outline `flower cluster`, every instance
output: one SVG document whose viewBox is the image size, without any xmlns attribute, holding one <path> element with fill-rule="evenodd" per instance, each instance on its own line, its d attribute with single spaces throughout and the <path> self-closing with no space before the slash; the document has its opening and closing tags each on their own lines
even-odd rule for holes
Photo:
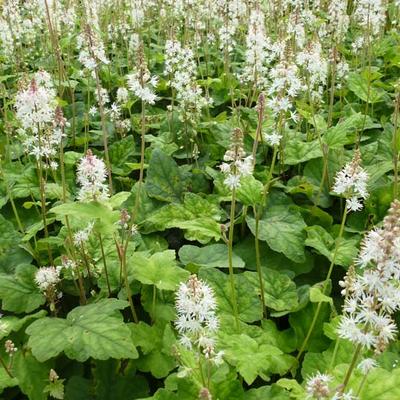
<svg viewBox="0 0 400 400">
<path fill-rule="evenodd" d="M 395 339 L 397 332 L 396 324 L 392 317 L 393 313 L 400 309 L 400 288 L 398 283 L 400 278 L 400 202 L 396 200 L 392 204 L 388 214 L 384 220 L 383 227 L 375 229 L 368 233 L 364 240 L 357 262 L 362 269 L 362 273 L 349 276 L 341 284 L 345 289 L 346 299 L 343 308 L 344 312 L 338 330 L 339 336 L 361 346 L 366 349 L 373 349 L 375 354 L 379 354 L 385 350 L 390 342 Z"/>
<path fill-rule="evenodd" d="M 223 183 L 232 190 L 238 188 L 240 185 L 240 181 L 242 177 L 252 175 L 254 166 L 253 163 L 253 156 L 251 155 L 247 156 L 243 148 L 243 135 L 241 130 L 238 128 L 233 131 L 230 149 L 225 152 L 224 161 L 220 166 L 221 171 L 226 175 L 226 177 Z"/>
<path fill-rule="evenodd" d="M 377 35 L 384 24 L 386 19 L 386 8 L 383 0 L 359 0 L 354 14 L 355 18 L 358 22 L 361 27 L 368 29 L 369 33 L 372 34 Z"/>
<path fill-rule="evenodd" d="M 104 183 L 107 177 L 107 173 L 106 166 L 103 160 L 102 160 L 95 156 L 89 148 L 85 157 L 81 158 L 77 170 L 77 181 L 81 187 L 79 191 L 78 198 L 79 201 L 88 202 L 93 200 L 100 201 L 106 200 L 109 196 L 109 190 L 107 184 Z"/>
<path fill-rule="evenodd" d="M 246 57 L 244 69 L 239 79 L 244 82 L 250 82 L 259 88 L 264 88 L 266 81 L 266 77 L 267 69 L 266 71 L 265 61 L 267 58 L 267 49 L 269 48 L 270 44 L 266 36 L 265 27 L 265 16 L 261 10 L 258 8 L 251 11 L 249 22 L 249 29 L 246 40 Z"/>
<path fill-rule="evenodd" d="M 6 340 L 4 345 L 5 349 L 5 351 L 11 358 L 18 350 L 18 349 L 15 345 L 12 340 L 8 339 L 9 340 Z"/>
<path fill-rule="evenodd" d="M 94 222 L 90 222 L 85 228 L 78 231 L 74 234 L 73 241 L 75 246 L 80 247 L 84 245 L 89 239 L 89 238 L 94 226 Z"/>
<path fill-rule="evenodd" d="M 62 113 L 61 108 L 57 106 L 56 97 L 56 93 L 50 75 L 45 71 L 38 71 L 34 76 L 27 88 L 19 91 L 17 95 L 15 104 L 17 117 L 23 127 L 19 132 L 25 151 L 30 155 L 34 156 L 37 161 L 42 159 L 46 162 L 45 166 L 56 170 L 58 164 L 54 159 L 56 156 L 63 137 L 64 137 L 63 128 L 68 125 Z"/>
<path fill-rule="evenodd" d="M 98 33 L 93 28 L 92 30 L 88 25 L 85 30 L 82 34 L 78 36 L 77 46 L 79 50 L 79 56 L 78 58 L 81 64 L 87 69 L 92 72 L 102 63 L 108 65 L 109 61 L 106 55 L 103 43 Z"/>
<path fill-rule="evenodd" d="M 352 161 L 345 165 L 343 169 L 337 173 L 332 191 L 339 195 L 343 195 L 346 199 L 346 206 L 348 211 L 357 211 L 363 209 L 362 200 L 365 200 L 368 196 L 367 186 L 368 176 L 366 172 L 361 166 L 361 155 L 358 149 L 356 150 Z"/>
<path fill-rule="evenodd" d="M 56 285 L 61 281 L 60 275 L 61 267 L 48 266 L 50 267 L 43 267 L 39 268 L 35 275 L 35 282 L 38 287 L 42 292 L 47 293 L 50 291 L 56 291 Z"/>
<path fill-rule="evenodd" d="M 352 390 L 350 390 L 347 392 L 343 392 L 340 390 L 335 390 L 338 388 L 331 388 L 329 384 L 333 381 L 333 377 L 329 375 L 317 372 L 314 376 L 309 377 L 306 382 L 306 387 L 307 399 L 315 399 L 320 400 L 324 399 L 337 400 L 357 400 L 358 396 L 354 396 Z"/>
<path fill-rule="evenodd" d="M 211 103 L 211 99 L 206 99 L 202 94 L 202 89 L 196 82 L 197 67 L 192 49 L 182 47 L 180 43 L 172 40 L 167 40 L 165 48 L 165 74 L 171 77 L 168 83 L 176 92 L 176 99 L 178 103 L 178 110 L 183 121 L 194 120 L 200 115 L 202 109 Z"/>
<path fill-rule="evenodd" d="M 180 344 L 189 349 L 197 348 L 209 359 L 213 359 L 218 361 L 221 357 L 222 353 L 215 353 L 215 340 L 214 336 L 217 331 L 219 326 L 219 322 L 215 312 L 216 310 L 216 303 L 213 291 L 206 283 L 199 279 L 193 274 L 186 283 L 181 283 L 178 290 L 176 299 L 177 319 L 175 323 L 177 329 L 180 335 Z"/>
<path fill-rule="evenodd" d="M 326 374 L 322 374 L 318 372 L 317 374 L 313 376 L 308 379 L 306 385 L 306 389 L 307 395 L 311 398 L 320 399 L 327 398 L 330 393 L 329 383 L 332 381 L 332 377 Z"/>
<path fill-rule="evenodd" d="M 51 123 L 54 118 L 54 114 L 56 106 L 56 92 L 53 85 L 50 74 L 45 71 L 38 71 L 34 76 L 28 87 L 18 92 L 15 101 L 16 115 L 24 130 L 30 129 L 35 134 L 47 124 Z"/>
<path fill-rule="evenodd" d="M 154 76 L 151 76 L 147 68 L 144 72 L 136 71 L 132 73 L 127 76 L 128 86 L 135 96 L 139 98 L 146 103 L 150 104 L 154 104 L 158 99 L 154 91 L 158 83 L 158 77 Z"/>
</svg>

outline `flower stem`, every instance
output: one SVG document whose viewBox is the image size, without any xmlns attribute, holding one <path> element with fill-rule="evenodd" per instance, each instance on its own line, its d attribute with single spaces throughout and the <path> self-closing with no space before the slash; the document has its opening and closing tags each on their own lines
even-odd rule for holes
<svg viewBox="0 0 400 400">
<path fill-rule="evenodd" d="M 395 106 L 394 121 L 393 144 L 392 143 L 393 151 L 393 169 L 394 173 L 393 192 L 393 198 L 396 199 L 398 198 L 398 167 L 399 155 L 398 132 L 398 120 L 400 104 L 400 93 L 396 96 Z"/>
<path fill-rule="evenodd" d="M 255 241 L 256 263 L 256 267 L 259 280 L 260 288 L 260 298 L 262 310 L 263 317 L 267 319 L 267 312 L 264 291 L 264 282 L 262 272 L 260 256 L 259 241 L 259 221 L 260 219 L 257 212 L 256 213 L 256 208 L 254 205 L 253 210 L 254 208 L 255 218 Z"/>
<path fill-rule="evenodd" d="M 141 190 L 143 181 L 144 173 L 145 146 L 145 133 L 146 129 L 145 108 L 145 103 L 146 102 L 142 101 L 141 120 L 141 147 L 140 160 L 139 177 L 136 195 L 134 208 L 133 215 L 134 220 L 137 220 L 137 214 L 139 209 L 140 203 Z"/>
<path fill-rule="evenodd" d="M 351 363 L 347 371 L 344 380 L 341 389 L 342 394 L 345 390 L 351 377 L 353 371 L 357 362 L 359 355 L 361 351 L 361 344 L 358 344 L 354 353 L 353 356 Z"/>
<path fill-rule="evenodd" d="M 337 238 L 334 251 L 327 275 L 322 288 L 322 294 L 325 295 L 328 285 L 335 263 L 338 251 L 341 241 L 347 216 L 347 209 L 345 209 L 343 213 L 339 234 Z M 312 334 L 319 316 L 322 306 L 322 301 L 319 301 L 310 326 L 306 336 L 299 351 L 295 360 L 299 361 L 307 345 Z"/>
<path fill-rule="evenodd" d="M 235 218 L 236 194 L 235 187 L 232 190 L 232 195 L 230 215 L 230 221 L 228 241 L 228 258 L 229 274 L 231 290 L 231 300 L 236 324 L 236 328 L 239 329 L 239 321 L 237 299 L 236 294 L 234 273 L 233 270 L 233 241 Z"/>
<path fill-rule="evenodd" d="M 12 379 L 14 378 L 14 377 L 10 370 L 7 366 L 2 358 L 0 356 L 0 363 L 3 367 L 8 376 Z"/>
<path fill-rule="evenodd" d="M 110 285 L 108 272 L 106 260 L 103 243 L 102 236 L 103 235 L 99 234 L 99 240 L 102 257 L 104 268 L 104 269 L 106 280 L 108 291 L 109 296 L 111 296 L 111 290 Z"/>
<path fill-rule="evenodd" d="M 121 267 L 124 280 L 125 287 L 127 294 L 129 304 L 134 322 L 137 323 L 139 322 L 133 302 L 131 289 L 129 283 L 127 270 L 126 265 L 126 256 L 129 239 L 128 237 L 127 239 L 127 243 L 124 247 L 123 252 L 121 256 Z"/>
</svg>

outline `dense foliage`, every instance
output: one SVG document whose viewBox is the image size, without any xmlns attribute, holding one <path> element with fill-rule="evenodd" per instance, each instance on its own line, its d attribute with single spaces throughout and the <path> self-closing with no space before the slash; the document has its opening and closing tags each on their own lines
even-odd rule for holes
<svg viewBox="0 0 400 400">
<path fill-rule="evenodd" d="M 397 341 L 397 312 L 400 308 L 400 215 L 398 165 L 400 138 L 400 2 L 396 0 L 92 0 L 0 0 L 0 331 L 0 399 L 67 399 L 241 400 L 328 399 L 392 400 L 400 398 L 400 347 Z"/>
</svg>

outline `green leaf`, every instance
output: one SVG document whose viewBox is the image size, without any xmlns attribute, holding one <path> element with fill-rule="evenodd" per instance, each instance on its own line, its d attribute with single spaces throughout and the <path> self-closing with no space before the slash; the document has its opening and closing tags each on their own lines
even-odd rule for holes
<svg viewBox="0 0 400 400">
<path fill-rule="evenodd" d="M 278 205 L 269 207 L 265 211 L 263 216 L 259 222 L 259 239 L 267 242 L 267 243 L 272 250 L 282 253 L 292 261 L 300 263 L 305 261 L 304 246 L 305 234 L 304 229 L 306 225 L 300 213 L 292 208 L 285 206 Z M 255 235 L 255 218 L 252 216 L 247 216 L 246 221 L 253 235 Z"/>
<path fill-rule="evenodd" d="M 284 388 L 280 387 L 275 384 L 261 387 L 254 389 L 252 389 L 247 392 L 246 391 L 245 400 L 289 400 L 291 399 L 290 395 Z"/>
<path fill-rule="evenodd" d="M 130 399 L 134 399 L 147 395 L 149 391 L 148 385 L 146 379 L 137 372 L 135 367 L 131 361 L 110 359 L 105 361 L 95 360 L 92 371 L 95 383 L 95 394 L 97 400 Z"/>
<path fill-rule="evenodd" d="M 351 72 L 348 77 L 347 81 L 349 89 L 358 97 L 362 100 L 369 103 L 376 103 L 382 101 L 385 94 L 384 90 L 380 88 L 375 87 L 371 81 L 365 76 L 359 73 Z"/>
<path fill-rule="evenodd" d="M 135 147 L 134 136 L 130 135 L 116 142 L 109 146 L 109 154 L 110 160 L 112 167 L 112 173 L 117 175 L 126 176 L 133 170 L 127 165 L 129 161 L 134 161 L 135 159 L 133 156 L 135 151 Z"/>
<path fill-rule="evenodd" d="M 72 376 L 68 381 L 65 390 L 65 400 L 94 400 L 93 396 L 92 392 L 93 392 L 91 385 L 91 381 L 87 379 L 83 378 L 79 376 Z"/>
<path fill-rule="evenodd" d="M 183 189 L 182 177 L 178 166 L 172 157 L 167 155 L 158 149 L 155 149 L 152 154 L 147 172 L 146 187 L 148 195 L 162 201 L 171 202 L 181 202 L 183 195 Z"/>
<path fill-rule="evenodd" d="M 140 371 L 149 372 L 156 378 L 162 378 L 167 376 L 171 370 L 176 367 L 176 360 L 172 355 L 172 347 L 176 341 L 176 340 L 171 327 L 168 323 L 160 323 L 150 326 L 143 322 L 131 326 L 134 344 L 138 347 L 140 347 L 143 354 L 139 359 L 135 361 L 135 364 Z"/>
<path fill-rule="evenodd" d="M 237 191 L 237 197 L 240 202 L 244 205 L 249 206 L 257 205 L 262 203 L 263 193 L 264 187 L 262 183 L 256 179 L 252 176 L 243 177 L 240 182 L 241 184 Z"/>
<path fill-rule="evenodd" d="M 142 284 L 153 285 L 162 290 L 175 290 L 179 284 L 181 282 L 186 280 L 190 274 L 189 272 L 177 266 L 175 258 L 175 251 L 171 250 L 167 250 L 162 252 L 158 252 L 148 257 L 144 254 L 139 252 L 135 253 L 133 259 L 129 261 L 129 266 L 132 271 L 134 277 L 142 283 Z"/>
<path fill-rule="evenodd" d="M 213 244 L 202 247 L 187 245 L 182 246 L 179 251 L 179 256 L 182 263 L 186 265 L 193 264 L 200 267 L 215 268 L 228 268 L 228 250 L 227 245 L 221 244 Z M 244 268 L 244 261 L 240 257 L 233 253 L 233 268 Z"/>
<path fill-rule="evenodd" d="M 243 322 L 253 322 L 262 319 L 262 311 L 260 305 L 260 301 L 257 292 L 258 289 L 250 282 L 244 274 L 235 274 L 234 276 L 238 309 L 239 317 Z M 199 277 L 203 279 L 212 286 L 216 295 L 219 313 L 224 314 L 233 315 L 233 310 L 231 288 L 229 276 L 218 270 L 213 268 L 201 268 L 199 271 Z"/>
<path fill-rule="evenodd" d="M 283 352 L 277 347 L 267 344 L 259 344 L 258 342 L 247 335 L 243 334 L 221 334 L 219 340 L 219 344 L 224 350 L 224 359 L 228 361 L 231 365 L 235 366 L 237 370 L 249 386 L 250 386 L 259 375 L 265 380 L 269 380 L 269 370 L 273 357 L 284 356 Z"/>
<path fill-rule="evenodd" d="M 86 361 L 90 357 L 102 360 L 110 358 L 137 358 L 138 354 L 131 340 L 131 333 L 129 327 L 123 323 L 121 313 L 117 311 L 127 307 L 127 302 L 114 299 L 105 299 L 96 303 L 77 307 L 67 314 L 66 319 L 46 317 L 36 321 L 27 328 L 26 333 L 30 336 L 28 344 L 32 349 L 33 354 L 41 363 L 63 352 L 70 358 L 82 362 Z"/>
<path fill-rule="evenodd" d="M 277 311 L 289 311 L 295 309 L 298 305 L 298 297 L 295 283 L 286 275 L 270 269 L 262 269 L 263 277 L 265 301 L 267 306 Z M 246 277 L 259 292 L 259 281 L 258 274 L 254 272 L 250 272 L 246 271 L 244 274 Z"/>
<path fill-rule="evenodd" d="M 361 400 L 392 400 L 400 398 L 400 388 L 399 384 L 400 378 L 400 368 L 397 368 L 391 371 L 390 372 L 381 368 L 376 368 L 371 371 L 368 375 L 367 380 L 360 395 Z M 360 376 L 360 380 L 362 379 Z"/>
<path fill-rule="evenodd" d="M 115 209 L 121 207 L 122 203 L 123 203 L 128 199 L 131 194 L 130 192 L 118 192 L 110 198 L 107 202 L 111 207 L 113 209 Z"/>
<path fill-rule="evenodd" d="M 296 312 L 292 312 L 289 316 L 289 323 L 294 330 L 297 341 L 297 348 L 299 349 L 305 338 L 311 325 L 317 305 L 314 303 L 309 303 L 307 306 Z M 322 307 L 309 340 L 306 348 L 310 351 L 318 352 L 328 347 L 329 341 L 325 336 L 323 332 L 323 323 L 329 320 L 330 310 L 330 306 L 325 303 L 321 303 Z"/>
<path fill-rule="evenodd" d="M 366 129 L 377 126 L 373 124 L 372 119 L 368 116 L 364 115 L 360 113 L 357 113 L 346 117 L 335 126 L 328 129 L 323 136 L 324 142 L 331 148 L 336 148 L 345 145 L 353 143 L 355 139 L 357 130 Z"/>
<path fill-rule="evenodd" d="M 291 379 L 283 378 L 279 380 L 278 380 L 276 384 L 281 387 L 286 389 L 286 390 L 290 391 L 290 398 L 298 399 L 302 399 L 306 396 L 304 388 L 294 379 Z"/>
<path fill-rule="evenodd" d="M 221 218 L 221 211 L 218 206 L 196 194 L 190 193 L 186 193 L 184 200 L 184 204 L 171 204 L 163 207 L 153 212 L 145 222 L 145 232 L 162 231 L 171 228 L 179 228 L 185 230 L 185 238 L 188 240 L 196 240 L 203 244 L 207 243 L 212 239 L 219 240 L 221 233 L 220 223 L 216 222 Z"/>
<path fill-rule="evenodd" d="M 17 232 L 12 223 L 6 219 L 0 214 L 0 271 L 8 272 L 12 272 L 18 264 L 27 264 L 31 262 L 32 258 L 27 252 L 22 249 L 21 242 L 21 234 Z"/>
<path fill-rule="evenodd" d="M 287 165 L 295 165 L 316 158 L 322 157 L 321 147 L 317 139 L 309 142 L 301 140 L 299 132 L 298 135 L 292 137 L 285 143 L 284 162 Z"/>
<path fill-rule="evenodd" d="M 22 264 L 16 267 L 15 274 L 12 275 L 0 273 L 0 299 L 2 299 L 2 307 L 4 310 L 11 311 L 18 313 L 29 313 L 41 306 L 46 300 L 44 295 L 40 291 L 34 281 L 35 275 L 38 269 L 32 265 Z"/>
<path fill-rule="evenodd" d="M 57 380 L 49 383 L 43 390 L 44 393 L 48 393 L 50 397 L 61 400 L 64 399 L 64 379 L 59 379 Z"/>
<path fill-rule="evenodd" d="M 325 229 L 320 226 L 312 226 L 306 228 L 307 235 L 307 239 L 305 240 L 305 244 L 315 249 L 331 261 L 333 259 L 338 239 L 335 240 Z M 358 252 L 357 246 L 359 241 L 358 237 L 353 237 L 351 238 L 343 238 L 339 241 L 339 245 L 335 259 L 335 264 L 343 266 L 347 266 L 351 265 Z"/>
<path fill-rule="evenodd" d="M 11 332 L 15 332 L 19 331 L 22 327 L 32 320 L 40 318 L 46 315 L 48 313 L 44 310 L 40 310 L 34 314 L 28 315 L 22 318 L 19 318 L 15 316 L 3 316 L 0 320 L 0 339 L 7 337 Z"/>
<path fill-rule="evenodd" d="M 56 214 L 59 219 L 63 219 L 65 216 L 77 218 L 81 224 L 84 222 L 88 223 L 96 219 L 96 224 L 95 226 L 96 230 L 102 233 L 107 234 L 113 233 L 117 228 L 116 224 L 120 217 L 120 212 L 111 210 L 112 209 L 105 204 L 93 201 L 89 203 L 74 202 L 62 204 L 51 209 L 50 212 Z M 121 200 L 125 195 L 117 196 L 117 199 Z"/>
<path fill-rule="evenodd" d="M 43 392 L 48 380 L 49 372 L 51 367 L 51 363 L 43 363 L 38 361 L 30 352 L 23 351 L 19 351 L 15 354 L 13 364 L 13 372 L 18 380 L 18 384 L 24 394 L 31 400 L 45 400 L 49 397 Z"/>
<path fill-rule="evenodd" d="M 330 297 L 322 293 L 321 289 L 319 287 L 315 287 L 315 286 L 310 288 L 309 297 L 311 302 L 315 303 L 319 303 L 326 302 L 330 304 L 331 305 L 333 305 L 333 299 Z"/>
</svg>

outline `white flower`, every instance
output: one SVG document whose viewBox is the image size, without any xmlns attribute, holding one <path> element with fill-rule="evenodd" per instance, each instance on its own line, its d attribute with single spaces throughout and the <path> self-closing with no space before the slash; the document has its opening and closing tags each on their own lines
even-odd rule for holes
<svg viewBox="0 0 400 400">
<path fill-rule="evenodd" d="M 42 77 L 48 74 L 43 71 L 35 74 L 27 89 L 22 90 L 17 93 L 15 103 L 16 113 L 17 117 L 24 129 L 31 129 L 34 133 L 43 128 L 43 125 L 52 123 L 55 115 L 56 101 L 56 93 L 50 80 Z"/>
<path fill-rule="evenodd" d="M 121 104 L 125 104 L 128 100 L 129 93 L 127 89 L 123 87 L 119 87 L 117 91 L 117 102 Z"/>
<path fill-rule="evenodd" d="M 314 398 L 318 399 L 327 398 L 330 392 L 329 384 L 332 380 L 331 376 L 324 374 L 319 373 L 307 379 L 306 387 L 306 391 L 309 397 L 310 398 Z"/>
<path fill-rule="evenodd" d="M 265 134 L 264 137 L 267 143 L 271 146 L 279 145 L 282 138 L 282 135 L 279 134 L 275 132 L 271 134 Z"/>
<path fill-rule="evenodd" d="M 94 116 L 98 113 L 98 111 L 96 107 L 95 106 L 91 106 L 88 112 L 89 115 Z"/>
<path fill-rule="evenodd" d="M 60 274 L 60 267 L 49 266 L 51 267 L 43 267 L 39 268 L 35 275 L 35 282 L 36 284 L 42 292 L 45 292 L 51 288 L 55 288 L 55 286 L 61 281 Z"/>
<path fill-rule="evenodd" d="M 240 185 L 240 181 L 242 177 L 252 175 L 254 167 L 253 155 L 246 156 L 243 147 L 243 136 L 240 129 L 235 129 L 232 135 L 231 145 L 224 155 L 224 161 L 219 167 L 221 171 L 226 177 L 224 180 L 224 184 L 232 190 L 238 188 Z"/>
<path fill-rule="evenodd" d="M 158 82 L 156 77 L 150 77 L 148 73 L 142 74 L 142 76 L 140 72 L 135 72 L 127 76 L 128 84 L 129 89 L 133 92 L 135 96 L 136 96 L 142 100 L 146 103 L 150 104 L 154 104 L 159 99 L 154 92 Z"/>
<path fill-rule="evenodd" d="M 86 202 L 94 200 L 101 201 L 106 200 L 109 196 L 109 191 L 108 186 L 104 183 L 107 177 L 107 170 L 104 161 L 98 158 L 88 149 L 86 156 L 81 159 L 78 165 L 77 172 L 77 181 L 81 186 L 78 195 L 79 202 L 80 201 Z"/>
<path fill-rule="evenodd" d="M 206 99 L 202 94 L 202 88 L 196 83 L 197 67 L 193 52 L 189 47 L 182 47 L 178 41 L 167 40 L 165 47 L 165 65 L 164 74 L 170 77 L 168 84 L 176 91 L 176 99 L 178 103 L 177 107 L 181 119 L 185 121 L 189 120 L 194 121 L 199 117 L 203 108 L 212 103 L 211 99 Z"/>
<path fill-rule="evenodd" d="M 366 375 L 373 369 L 377 367 L 377 363 L 374 359 L 370 358 L 366 358 L 359 363 L 357 367 L 364 375 Z"/>
<path fill-rule="evenodd" d="M 361 166 L 361 157 L 360 153 L 357 149 L 351 163 L 346 164 L 344 168 L 336 174 L 334 185 L 332 189 L 336 194 L 346 196 L 346 205 L 348 211 L 357 211 L 363 208 L 360 199 L 365 200 L 368 196 L 367 186 L 368 176 L 365 170 Z"/>
<path fill-rule="evenodd" d="M 400 289 L 398 283 L 400 275 L 400 255 L 397 249 L 397 241 L 400 230 L 400 202 L 394 201 L 386 217 L 382 228 L 373 230 L 364 239 L 357 262 L 362 268 L 362 273 L 358 274 L 353 273 L 351 277 L 346 275 L 346 281 L 340 285 L 346 289 L 342 292 L 346 297 L 343 309 L 344 313 L 338 327 L 338 336 L 344 338 L 367 349 L 373 349 L 375 354 L 379 354 L 385 350 L 390 342 L 395 340 L 398 332 L 396 324 L 391 314 L 400 309 Z"/>
<path fill-rule="evenodd" d="M 213 291 L 206 283 L 199 279 L 193 274 L 186 283 L 181 283 L 178 290 L 176 297 L 177 318 L 175 324 L 180 336 L 179 340 L 180 344 L 189 349 L 196 347 L 200 349 L 206 356 L 212 358 L 214 355 L 215 340 L 214 335 L 217 331 L 219 325 L 217 317 L 215 313 L 216 307 L 216 303 Z"/>
<path fill-rule="evenodd" d="M 80 247 L 87 242 L 92 231 L 94 226 L 94 222 L 90 222 L 84 229 L 80 230 L 75 233 L 73 238 L 74 244 L 75 246 Z"/>
</svg>

